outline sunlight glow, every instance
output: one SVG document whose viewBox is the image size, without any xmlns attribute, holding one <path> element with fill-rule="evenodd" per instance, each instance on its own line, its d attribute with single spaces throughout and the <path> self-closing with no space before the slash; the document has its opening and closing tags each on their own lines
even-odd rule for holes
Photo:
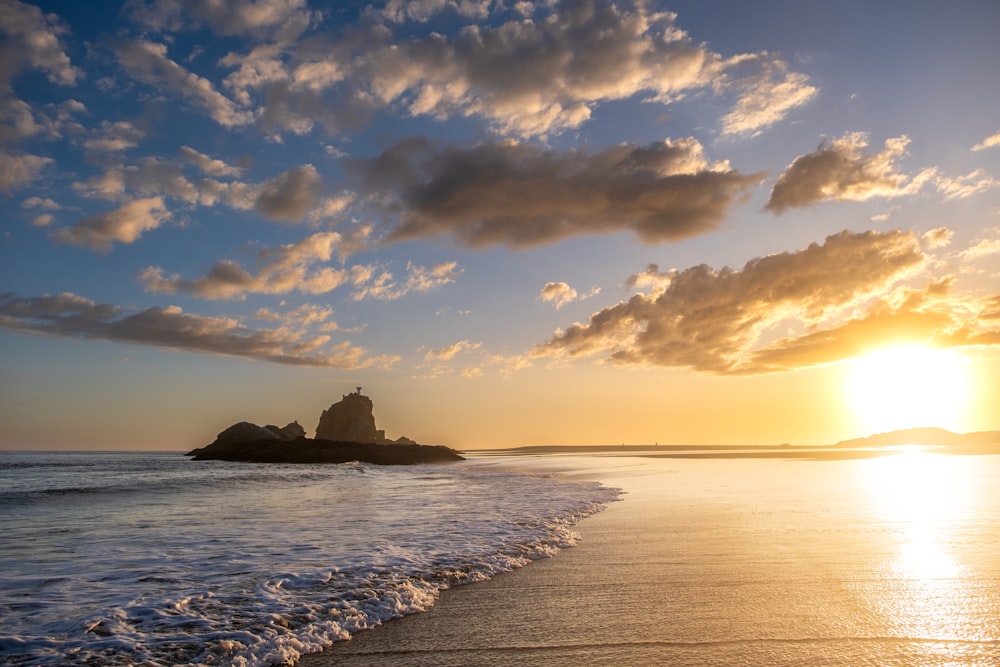
<svg viewBox="0 0 1000 667">
<path fill-rule="evenodd" d="M 866 484 L 874 515 L 892 548 L 881 572 L 880 595 L 875 602 L 898 631 L 909 636 L 956 638 L 968 622 L 969 597 L 972 593 L 967 589 L 961 547 L 963 539 L 959 532 L 978 501 L 975 489 L 968 486 L 970 457 L 910 452 L 873 459 L 864 463 Z"/>
<path fill-rule="evenodd" d="M 969 382 L 966 358 L 958 352 L 917 345 L 901 345 L 879 350 L 853 360 L 846 387 L 848 400 L 860 426 L 869 434 L 915 427 L 934 426 L 962 432 Z"/>
</svg>

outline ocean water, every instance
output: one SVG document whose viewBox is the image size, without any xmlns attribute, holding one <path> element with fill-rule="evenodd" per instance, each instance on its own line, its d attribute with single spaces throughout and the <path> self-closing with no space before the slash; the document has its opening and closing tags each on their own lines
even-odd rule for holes
<svg viewBox="0 0 1000 667">
<path fill-rule="evenodd" d="M 390 619 L 431 608 L 441 588 L 483 580 L 575 544 L 573 524 L 618 498 L 618 489 L 550 474 L 522 474 L 466 463 L 433 466 L 389 467 L 362 465 L 278 465 L 191 461 L 176 453 L 32 453 L 0 452 L 0 663 L 7 665 L 126 665 L 141 664 L 268 665 L 289 662 Z"/>
</svg>

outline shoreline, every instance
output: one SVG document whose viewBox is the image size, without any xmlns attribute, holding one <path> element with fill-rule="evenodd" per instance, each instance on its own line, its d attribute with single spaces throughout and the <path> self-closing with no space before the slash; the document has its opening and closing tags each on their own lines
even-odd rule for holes
<svg viewBox="0 0 1000 667">
<path fill-rule="evenodd" d="M 674 666 L 745 664 L 804 665 L 879 664 L 888 665 L 945 664 L 936 651 L 944 650 L 950 664 L 985 664 L 1000 646 L 1000 597 L 969 587 L 952 593 L 951 579 L 914 568 L 907 535 L 899 532 L 896 518 L 882 524 L 881 481 L 872 488 L 872 473 L 912 475 L 913 452 L 894 451 L 900 461 L 867 459 L 833 460 L 817 465 L 806 459 L 734 459 L 730 461 L 603 455 L 481 456 L 473 464 L 592 480 L 623 489 L 622 499 L 573 527 L 581 538 L 575 546 L 485 581 L 443 590 L 431 610 L 393 620 L 299 660 L 301 667 L 363 667 L 391 664 L 395 667 L 451 667 L 527 664 L 535 666 L 666 664 Z M 973 541 L 965 545 L 965 562 L 983 577 L 995 571 L 996 554 Z M 938 476 L 982 468 L 967 457 L 930 457 L 923 463 Z M 997 456 L 983 462 L 990 470 L 1000 470 Z M 963 622 L 970 608 L 981 610 Z"/>
</svg>

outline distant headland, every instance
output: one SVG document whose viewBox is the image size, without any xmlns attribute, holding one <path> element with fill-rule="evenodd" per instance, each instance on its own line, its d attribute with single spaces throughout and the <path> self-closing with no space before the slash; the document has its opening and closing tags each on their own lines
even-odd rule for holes
<svg viewBox="0 0 1000 667">
<path fill-rule="evenodd" d="M 384 430 L 377 430 L 373 413 L 373 401 L 357 387 L 356 391 L 345 395 L 321 414 L 314 439 L 307 438 L 305 430 L 296 420 L 283 427 L 272 425 L 260 426 L 250 422 L 239 422 L 222 431 L 210 445 L 192 450 L 186 454 L 194 460 L 216 460 L 279 463 L 342 463 L 354 461 L 384 465 L 408 465 L 463 460 L 463 456 L 455 450 L 444 446 L 421 445 L 404 436 L 393 440 L 386 439 Z"/>
</svg>

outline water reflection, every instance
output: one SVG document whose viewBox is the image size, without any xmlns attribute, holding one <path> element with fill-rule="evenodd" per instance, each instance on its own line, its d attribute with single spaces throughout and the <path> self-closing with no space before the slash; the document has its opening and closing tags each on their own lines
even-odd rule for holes
<svg viewBox="0 0 1000 667">
<path fill-rule="evenodd" d="M 975 500 L 975 486 L 970 483 L 968 464 L 974 458 L 926 454 L 911 450 L 898 454 L 868 461 L 866 485 L 876 522 L 884 526 L 889 552 L 869 598 L 881 611 L 888 624 L 905 637 L 962 639 L 969 627 L 968 606 L 975 594 L 969 587 L 961 558 L 963 524 L 967 522 Z"/>
</svg>

